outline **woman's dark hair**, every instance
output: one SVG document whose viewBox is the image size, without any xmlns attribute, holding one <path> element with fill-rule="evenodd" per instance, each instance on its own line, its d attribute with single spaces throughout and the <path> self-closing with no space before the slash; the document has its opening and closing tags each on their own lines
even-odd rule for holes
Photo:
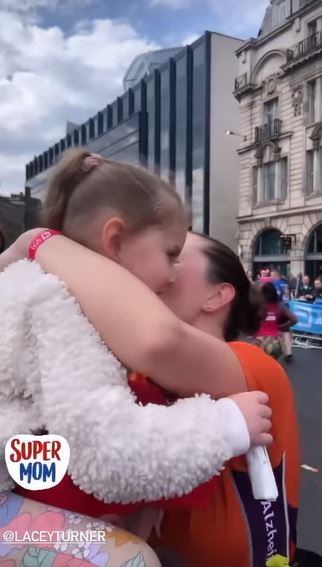
<svg viewBox="0 0 322 567">
<path fill-rule="evenodd" d="M 208 278 L 211 283 L 228 283 L 232 285 L 236 292 L 231 308 L 224 333 L 224 337 L 226 341 L 231 341 L 237 339 L 240 334 L 253 335 L 258 331 L 264 314 L 264 308 L 260 293 L 257 287 L 251 284 L 238 257 L 228 246 L 217 240 L 207 236 L 199 235 L 205 240 L 206 244 L 204 252 L 208 260 Z"/>
<path fill-rule="evenodd" d="M 269 282 L 267 282 L 262 286 L 261 291 L 264 300 L 266 305 L 269 304 L 278 304 L 280 300 L 276 289 L 273 283 Z"/>
</svg>

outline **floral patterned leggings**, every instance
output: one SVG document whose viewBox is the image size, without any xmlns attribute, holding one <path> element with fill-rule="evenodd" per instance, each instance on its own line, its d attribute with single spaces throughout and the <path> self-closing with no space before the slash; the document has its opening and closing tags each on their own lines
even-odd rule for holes
<svg viewBox="0 0 322 567">
<path fill-rule="evenodd" d="M 152 549 L 144 541 L 128 532 L 105 522 L 51 507 L 8 492 L 0 494 L 0 567 L 143 567 L 160 567 L 160 563 Z M 103 537 L 104 541 L 98 538 L 99 543 L 69 542 L 62 541 L 72 539 L 67 536 L 60 539 L 59 543 L 26 543 L 25 534 L 37 533 L 46 531 L 51 532 L 82 532 L 99 530 Z M 21 541 L 12 543 L 12 538 Z"/>
</svg>

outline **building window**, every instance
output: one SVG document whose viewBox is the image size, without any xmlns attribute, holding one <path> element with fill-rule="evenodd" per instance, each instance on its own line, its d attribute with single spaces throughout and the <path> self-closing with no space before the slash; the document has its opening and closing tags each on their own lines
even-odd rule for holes
<svg viewBox="0 0 322 567">
<path fill-rule="evenodd" d="M 204 231 L 204 208 L 205 204 L 204 200 L 205 180 L 205 141 L 206 119 L 205 107 L 206 105 L 206 55 L 205 44 L 204 42 L 193 49 L 193 99 L 192 122 L 192 137 L 193 141 L 192 162 L 192 219 L 193 229 L 200 232 Z"/>
<path fill-rule="evenodd" d="M 273 229 L 268 229 L 263 232 L 257 240 L 255 244 L 254 251 L 256 256 L 263 256 L 280 255 L 284 253 L 283 244 L 281 238 L 282 234 L 279 230 Z"/>
<path fill-rule="evenodd" d="M 153 172 L 155 167 L 155 136 L 156 138 L 155 129 L 155 83 L 153 76 L 147 80 L 147 102 L 148 124 L 148 166 Z"/>
<path fill-rule="evenodd" d="M 266 138 L 270 138 L 274 136 L 279 133 L 279 105 L 278 98 L 274 99 L 264 103 L 264 127 L 260 130 L 262 130 L 262 135 Z"/>
<path fill-rule="evenodd" d="M 308 23 L 308 35 L 311 37 L 316 35 L 317 31 L 317 21 L 316 19 Z"/>
<path fill-rule="evenodd" d="M 167 180 L 169 179 L 169 153 L 170 119 L 170 81 L 169 64 L 167 67 L 160 72 L 160 90 L 161 88 L 160 96 L 160 175 Z"/>
<path fill-rule="evenodd" d="M 309 195 L 313 193 L 314 193 L 314 152 L 315 151 L 311 150 L 307 152 L 307 192 Z"/>
<path fill-rule="evenodd" d="M 176 153 L 176 190 L 184 199 L 186 196 L 186 155 L 187 133 L 187 56 L 186 55 L 177 60 L 176 65 Z"/>
<path fill-rule="evenodd" d="M 256 165 L 252 170 L 252 175 L 253 195 L 253 200 L 254 204 L 255 204 L 259 203 L 260 199 L 259 192 L 259 185 L 258 183 L 259 169 Z"/>
<path fill-rule="evenodd" d="M 308 91 L 308 117 L 309 123 L 314 123 L 316 119 L 316 80 L 314 80 L 309 82 L 307 87 Z"/>
<path fill-rule="evenodd" d="M 287 13 L 287 9 L 286 0 L 281 0 L 279 4 L 275 5 L 272 6 L 272 24 L 274 28 L 284 23 L 288 14 Z"/>
<path fill-rule="evenodd" d="M 307 250 L 309 254 L 322 254 L 322 224 L 320 224 L 312 233 L 308 243 L 308 247 Z"/>
<path fill-rule="evenodd" d="M 306 272 L 311 278 L 311 279 L 322 276 L 322 224 L 319 224 L 313 231 L 310 236 L 308 243 L 306 257 Z"/>
<path fill-rule="evenodd" d="M 273 161 L 265 163 L 262 167 L 254 166 L 252 170 L 253 201 L 255 205 L 258 204 L 270 203 L 279 200 L 285 200 L 288 193 L 288 158 L 286 157 L 277 162 Z"/>
<path fill-rule="evenodd" d="M 284 200 L 287 198 L 288 190 L 288 158 L 283 158 L 281 161 L 281 199 Z"/>
<path fill-rule="evenodd" d="M 276 199 L 275 186 L 276 162 L 271 162 L 264 165 L 264 201 L 267 202 L 273 201 Z"/>
</svg>

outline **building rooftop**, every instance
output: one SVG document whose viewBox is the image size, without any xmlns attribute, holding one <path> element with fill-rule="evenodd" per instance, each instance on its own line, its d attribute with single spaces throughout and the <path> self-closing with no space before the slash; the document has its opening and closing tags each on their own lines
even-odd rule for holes
<svg viewBox="0 0 322 567">
<path fill-rule="evenodd" d="M 161 66 L 169 60 L 169 58 L 173 57 L 185 48 L 183 47 L 174 47 L 165 49 L 157 50 L 138 55 L 133 61 L 129 67 L 124 77 L 123 81 L 124 89 L 125 91 L 137 84 L 143 77 L 150 74 L 155 69 Z"/>
<path fill-rule="evenodd" d="M 286 21 L 298 11 L 310 4 L 316 2 L 316 0 L 270 0 L 270 3 L 266 10 L 264 17 L 258 36 L 262 37 L 269 34 L 273 31 L 281 26 L 286 23 Z"/>
</svg>

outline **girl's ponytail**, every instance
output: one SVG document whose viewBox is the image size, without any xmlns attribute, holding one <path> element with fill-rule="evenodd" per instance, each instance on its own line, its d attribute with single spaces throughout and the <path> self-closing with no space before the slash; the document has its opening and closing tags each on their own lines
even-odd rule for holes
<svg viewBox="0 0 322 567">
<path fill-rule="evenodd" d="M 84 166 L 86 158 L 90 158 L 91 154 L 84 150 L 69 150 L 63 157 L 55 169 L 54 174 L 49 184 L 46 198 L 44 202 L 42 214 L 42 223 L 47 227 L 54 230 L 58 230 L 62 231 L 64 223 L 66 210 L 70 199 L 75 189 L 86 177 L 91 169 Z"/>
</svg>

